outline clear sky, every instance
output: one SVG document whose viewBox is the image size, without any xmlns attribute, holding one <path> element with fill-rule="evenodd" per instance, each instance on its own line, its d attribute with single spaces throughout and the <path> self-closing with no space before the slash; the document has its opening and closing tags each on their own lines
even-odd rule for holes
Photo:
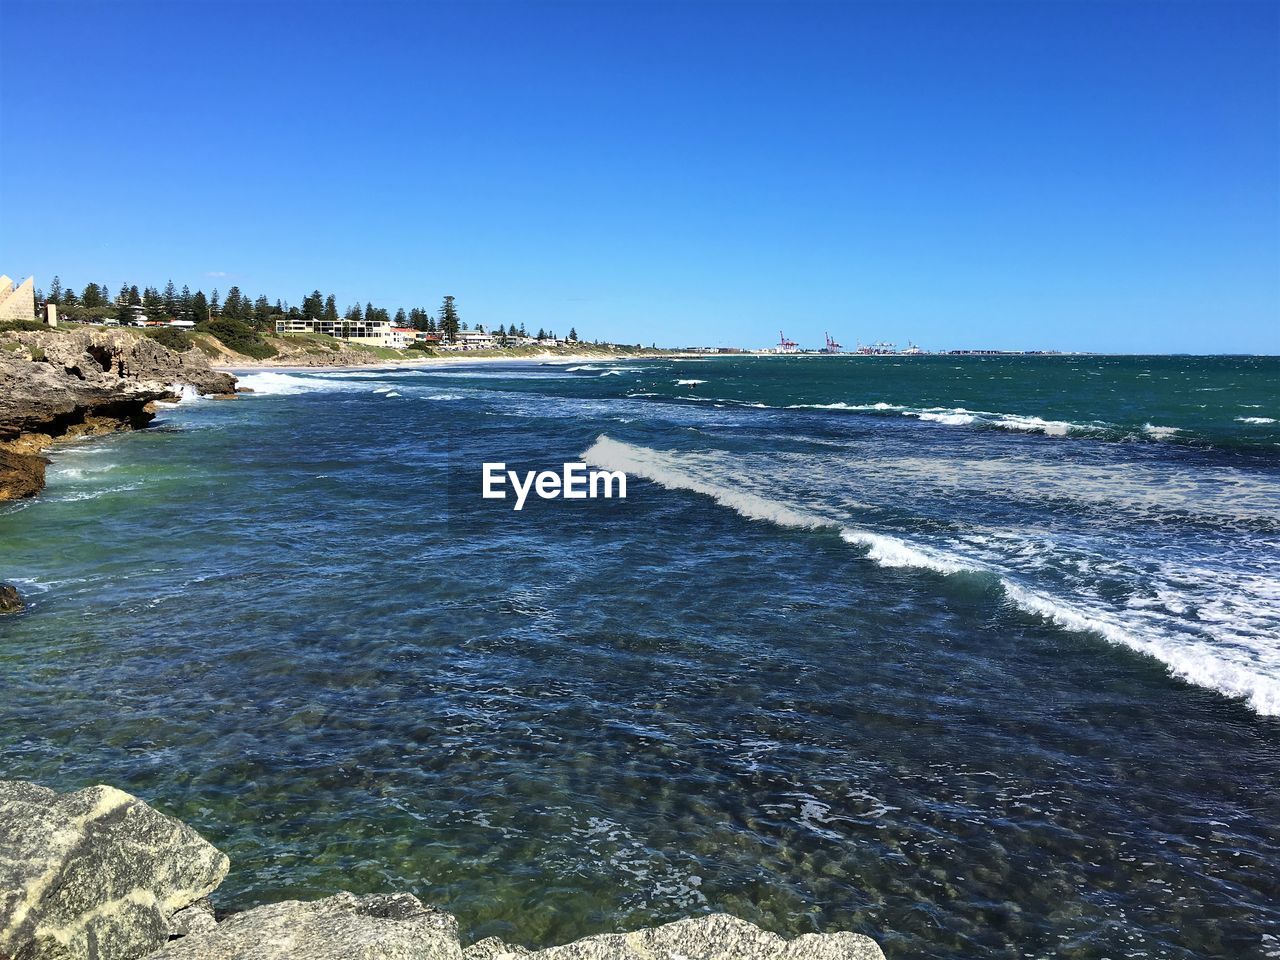
<svg viewBox="0 0 1280 960">
<path fill-rule="evenodd" d="M 924 347 L 1036 347 L 1109 351 L 1280 352 L 1280 4 L 1264 2 L 493 3 L 176 2 L 148 4 L 4 1 L 0 99 L 0 271 L 66 282 L 240 288 L 297 303 L 314 287 L 350 302 L 435 309 L 448 292 L 471 324 L 520 323 L 635 343 L 768 345 L 782 328 L 801 344 L 912 339 Z"/>
</svg>

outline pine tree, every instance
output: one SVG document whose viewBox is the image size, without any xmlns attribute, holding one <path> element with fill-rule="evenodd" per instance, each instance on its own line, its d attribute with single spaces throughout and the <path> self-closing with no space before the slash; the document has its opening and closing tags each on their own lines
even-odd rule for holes
<svg viewBox="0 0 1280 960">
<path fill-rule="evenodd" d="M 84 289 L 81 296 L 82 305 L 87 309 L 96 309 L 102 305 L 102 297 L 97 284 L 90 282 Z"/>
<path fill-rule="evenodd" d="M 233 285 L 229 290 L 222 308 L 222 315 L 237 320 L 244 320 L 245 305 L 243 296 L 238 286 Z"/>
<path fill-rule="evenodd" d="M 445 339 L 451 340 L 455 339 L 460 327 L 460 322 L 454 296 L 444 296 L 439 315 L 439 322 L 440 330 Z"/>
<path fill-rule="evenodd" d="M 61 301 L 63 293 L 63 288 L 59 276 L 55 275 L 51 284 L 46 300 L 47 303 L 57 304 Z"/>
<path fill-rule="evenodd" d="M 540 340 L 546 339 L 546 331 L 541 328 L 538 331 L 536 339 Z"/>
<path fill-rule="evenodd" d="M 576 328 L 571 327 L 568 337 L 569 341 L 576 342 L 578 341 L 578 336 L 576 332 Z"/>
<path fill-rule="evenodd" d="M 170 279 L 165 286 L 163 297 L 164 309 L 170 316 L 176 316 L 178 309 L 178 301 L 177 292 L 173 281 Z"/>
<path fill-rule="evenodd" d="M 337 322 L 339 318 L 335 296 L 331 293 L 325 300 L 322 319 L 329 322 Z"/>
<path fill-rule="evenodd" d="M 193 298 L 188 286 L 184 285 L 179 296 L 178 303 L 178 312 L 180 316 L 186 319 L 195 319 L 192 317 L 193 309 Z"/>
<path fill-rule="evenodd" d="M 405 309 L 402 307 L 397 310 L 394 319 L 394 325 L 397 327 L 403 327 L 407 326 L 407 317 Z"/>
<path fill-rule="evenodd" d="M 210 296 L 208 304 L 208 311 L 210 318 L 217 317 L 221 313 L 218 288 L 214 288 Z"/>
<path fill-rule="evenodd" d="M 202 291 L 198 290 L 191 298 L 191 318 L 194 322 L 199 323 L 207 322 L 211 319 L 209 302 Z"/>
<path fill-rule="evenodd" d="M 62 305 L 72 307 L 79 305 L 79 300 L 75 292 L 74 288 L 69 285 L 64 290 L 62 294 Z"/>
</svg>

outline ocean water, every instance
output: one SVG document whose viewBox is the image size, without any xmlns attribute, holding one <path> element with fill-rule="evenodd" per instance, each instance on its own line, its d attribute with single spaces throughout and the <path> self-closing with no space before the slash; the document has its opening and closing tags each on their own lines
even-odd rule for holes
<svg viewBox="0 0 1280 960">
<path fill-rule="evenodd" d="M 459 915 L 464 933 L 538 945 L 723 909 L 785 934 L 848 928 L 876 936 L 890 958 L 1280 957 L 1280 359 L 1256 358 L 724 358 L 246 375 L 256 393 L 233 402 L 188 401 L 167 410 L 152 429 L 58 449 L 41 499 L 0 506 L 0 578 L 16 582 L 32 602 L 27 615 L 0 621 L 0 773 L 68 789 L 108 781 L 190 821 L 233 858 L 217 902 L 225 909 L 337 891 L 408 890 Z M 626 500 L 482 501 L 481 463 L 542 470 L 580 459 L 630 475 Z"/>
</svg>

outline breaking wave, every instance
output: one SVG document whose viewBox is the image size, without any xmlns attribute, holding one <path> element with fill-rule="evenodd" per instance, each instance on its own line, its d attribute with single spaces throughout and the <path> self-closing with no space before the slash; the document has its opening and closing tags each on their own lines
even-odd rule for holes
<svg viewBox="0 0 1280 960">
<path fill-rule="evenodd" d="M 1244 701 L 1260 715 L 1280 715 L 1280 654 L 1270 647 L 1217 643 L 1210 637 L 1162 627 L 1152 620 L 1060 599 L 1025 585 L 999 564 L 977 559 L 960 552 L 848 525 L 842 519 L 762 495 L 716 476 L 717 463 L 701 467 L 695 456 L 663 452 L 620 442 L 602 434 L 583 455 L 584 462 L 601 469 L 620 470 L 670 489 L 699 493 L 747 518 L 790 528 L 834 531 L 847 543 L 863 549 L 867 558 L 883 567 L 923 569 L 942 576 L 977 575 L 992 578 L 1012 606 L 1068 631 L 1089 634 L 1159 660 L 1170 673 L 1186 681 Z"/>
</svg>

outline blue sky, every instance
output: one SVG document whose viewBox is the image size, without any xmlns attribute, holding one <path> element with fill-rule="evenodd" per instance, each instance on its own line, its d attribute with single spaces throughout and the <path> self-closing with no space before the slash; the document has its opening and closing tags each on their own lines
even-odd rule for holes
<svg viewBox="0 0 1280 960">
<path fill-rule="evenodd" d="M 0 64 L 0 271 L 41 281 L 191 285 L 301 300 L 315 286 L 347 303 L 435 307 L 450 292 L 470 323 L 516 323 L 632 342 L 766 345 L 786 334 L 812 346 L 829 330 L 844 342 L 912 339 L 926 347 L 1035 347 L 1111 351 L 1280 352 L 1280 5 L 1268 2 L 538 3 L 83 3 L 4 1 L 6 53 Z"/>
</svg>

